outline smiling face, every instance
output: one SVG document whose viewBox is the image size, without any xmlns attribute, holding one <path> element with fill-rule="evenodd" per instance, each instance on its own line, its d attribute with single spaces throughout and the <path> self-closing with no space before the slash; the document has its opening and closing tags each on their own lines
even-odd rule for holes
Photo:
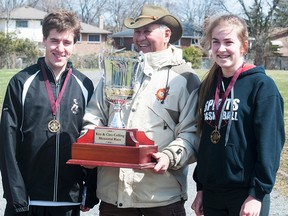
<svg viewBox="0 0 288 216">
<path fill-rule="evenodd" d="M 216 63 L 222 68 L 223 76 L 227 77 L 232 76 L 239 67 L 243 64 L 244 60 L 244 56 L 246 52 L 246 48 L 248 44 L 248 41 L 245 41 L 243 45 L 238 36 L 240 30 L 234 25 L 229 25 L 224 23 L 215 27 L 212 32 L 212 39 L 211 44 L 212 56 Z"/>
<path fill-rule="evenodd" d="M 52 29 L 49 34 L 47 38 L 43 37 L 43 43 L 46 49 L 45 56 L 45 61 L 48 66 L 52 69 L 56 77 L 62 72 L 63 72 L 67 64 L 68 60 L 72 54 L 74 46 L 74 35 L 72 31 L 67 31 L 59 32 L 58 33 L 56 29 Z"/>
<path fill-rule="evenodd" d="M 144 53 L 161 51 L 167 48 L 170 39 L 171 33 L 170 29 L 168 27 L 162 26 L 158 24 L 150 24 L 143 27 L 135 29 L 133 39 L 135 47 L 137 51 L 141 51 Z"/>
</svg>

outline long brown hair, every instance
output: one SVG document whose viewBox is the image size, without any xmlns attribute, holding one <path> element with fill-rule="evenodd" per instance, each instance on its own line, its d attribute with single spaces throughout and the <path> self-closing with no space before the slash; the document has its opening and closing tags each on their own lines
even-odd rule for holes
<svg viewBox="0 0 288 216">
<path fill-rule="evenodd" d="M 241 18 L 235 15 L 228 14 L 230 15 L 223 15 L 216 18 L 214 20 L 210 22 L 208 20 L 208 25 L 205 29 L 205 36 L 203 39 L 202 44 L 204 49 L 209 50 L 211 49 L 212 35 L 213 30 L 218 26 L 223 25 L 231 25 L 235 26 L 235 30 L 237 30 L 239 40 L 241 41 L 243 47 L 244 47 L 246 54 L 248 50 L 247 42 L 248 40 L 248 31 L 246 22 Z M 203 121 L 203 111 L 202 109 L 206 100 L 210 93 L 213 82 L 215 82 L 220 67 L 219 66 L 216 62 L 214 62 L 211 68 L 206 75 L 205 75 L 200 87 L 199 91 L 198 106 L 198 133 L 201 133 Z"/>
</svg>

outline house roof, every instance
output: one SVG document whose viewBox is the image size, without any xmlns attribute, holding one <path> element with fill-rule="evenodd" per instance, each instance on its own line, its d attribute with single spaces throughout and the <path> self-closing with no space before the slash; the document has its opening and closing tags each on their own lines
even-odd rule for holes
<svg viewBox="0 0 288 216">
<path fill-rule="evenodd" d="M 201 28 L 195 25 L 190 25 L 192 24 L 184 23 L 186 24 L 182 24 L 183 29 L 183 33 L 182 37 L 185 38 L 193 38 L 197 37 L 198 38 L 202 37 L 203 33 Z M 113 38 L 129 38 L 133 37 L 134 31 L 134 29 L 126 29 L 120 32 L 115 33 L 110 36 Z"/>
<path fill-rule="evenodd" d="M 23 7 L 17 8 L 11 11 L 10 15 L 10 19 L 15 20 L 43 20 L 47 14 L 46 12 L 30 7 L 27 6 Z M 92 25 L 81 22 L 81 33 L 90 33 L 107 34 L 111 34 L 111 32 Z M 7 17 L 7 15 L 3 13 L 4 14 L 0 14 L 0 19 L 6 19 Z"/>
<path fill-rule="evenodd" d="M 271 44 L 274 45 L 279 46 L 279 50 L 276 52 L 284 56 L 288 56 L 288 29 L 287 27 L 285 28 L 281 28 L 275 29 L 273 33 L 270 36 Z"/>
<path fill-rule="evenodd" d="M 81 22 L 81 33 L 96 33 L 100 34 L 98 33 L 103 34 L 111 34 L 111 32 L 100 28 L 96 26 L 91 25 L 86 23 Z"/>
<path fill-rule="evenodd" d="M 203 35 L 203 29 L 200 27 L 194 24 L 192 24 L 189 22 L 184 22 L 186 23 L 182 23 L 183 33 L 182 37 L 185 38 L 196 38 L 194 37 L 201 38 Z"/>
<path fill-rule="evenodd" d="M 125 29 L 125 30 L 115 33 L 110 36 L 113 38 L 125 38 L 125 37 L 129 38 L 133 37 L 134 31 L 134 29 Z"/>
<path fill-rule="evenodd" d="M 270 38 L 273 39 L 281 38 L 283 37 L 287 37 L 288 35 L 288 27 L 284 28 L 280 28 L 274 29 L 274 31 L 270 34 Z"/>
<path fill-rule="evenodd" d="M 17 8 L 12 10 L 10 14 L 10 19 L 18 19 L 35 20 L 42 20 L 45 16 L 47 13 L 43 11 L 31 7 L 25 6 L 27 7 L 23 7 Z M 7 18 L 7 14 L 4 14 L 4 13 L 0 15 L 0 18 Z"/>
</svg>

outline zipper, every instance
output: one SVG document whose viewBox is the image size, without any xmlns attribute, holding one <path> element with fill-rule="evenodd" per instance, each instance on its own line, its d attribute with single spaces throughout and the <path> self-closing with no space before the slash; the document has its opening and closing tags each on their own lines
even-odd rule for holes
<svg viewBox="0 0 288 216">
<path fill-rule="evenodd" d="M 54 186 L 53 201 L 57 202 L 58 193 L 58 189 L 59 171 L 59 167 L 60 149 L 59 151 L 60 145 L 60 134 L 58 131 L 55 136 L 56 136 L 55 141 L 55 165 L 54 170 Z M 59 82 L 56 82 L 56 93 L 57 97 L 56 98 L 58 97 L 60 90 L 60 84 L 61 78 L 60 76 Z M 60 123 L 61 125 L 60 118 L 60 105 L 59 107 L 55 117 Z M 61 129 L 60 130 L 61 132 Z"/>
</svg>

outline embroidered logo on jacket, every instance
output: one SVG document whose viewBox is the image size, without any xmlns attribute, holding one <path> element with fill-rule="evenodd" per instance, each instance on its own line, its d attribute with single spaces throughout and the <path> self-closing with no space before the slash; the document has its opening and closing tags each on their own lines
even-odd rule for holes
<svg viewBox="0 0 288 216">
<path fill-rule="evenodd" d="M 78 110 L 79 108 L 77 99 L 73 99 L 73 104 L 71 108 L 72 113 L 74 114 L 78 114 Z"/>
<path fill-rule="evenodd" d="M 164 89 L 166 88 L 162 88 L 158 90 L 157 90 L 156 94 L 155 94 L 158 101 L 164 101 L 168 94 L 169 90 L 169 88 Z"/>
</svg>

